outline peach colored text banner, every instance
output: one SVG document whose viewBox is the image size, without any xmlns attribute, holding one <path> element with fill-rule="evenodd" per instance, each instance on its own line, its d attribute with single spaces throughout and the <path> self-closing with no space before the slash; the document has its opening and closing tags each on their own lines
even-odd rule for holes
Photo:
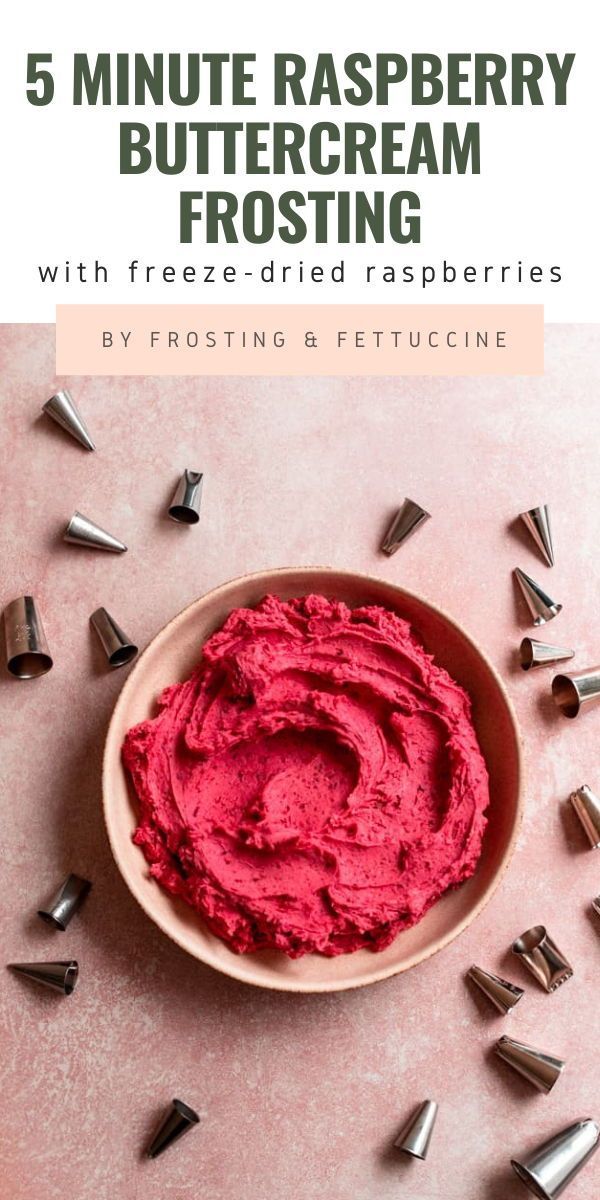
<svg viewBox="0 0 600 1200">
<path fill-rule="evenodd" d="M 221 375 L 252 376 L 319 375 L 534 375 L 543 373 L 543 306 L 532 305 L 381 306 L 333 305 L 250 306 L 246 305 L 202 306 L 188 305 L 57 305 L 56 362 L 58 375 Z"/>
</svg>

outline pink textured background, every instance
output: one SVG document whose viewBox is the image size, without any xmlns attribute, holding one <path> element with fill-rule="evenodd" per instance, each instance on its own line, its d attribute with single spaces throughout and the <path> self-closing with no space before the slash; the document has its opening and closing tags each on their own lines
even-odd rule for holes
<svg viewBox="0 0 600 1200">
<path fill-rule="evenodd" d="M 66 1001 L 2 971 L 0 1000 L 3 1188 L 18 1200 L 198 1200 L 322 1200 L 514 1200 L 527 1194 L 508 1168 L 509 1158 L 581 1115 L 600 1116 L 597 1076 L 600 933 L 588 906 L 600 886 L 599 866 L 565 800 L 582 781 L 600 788 L 600 709 L 570 723 L 555 715 L 547 697 L 551 672 L 524 675 L 514 664 L 514 649 L 528 626 L 509 573 L 519 563 L 565 605 L 547 638 L 575 646 L 582 666 L 599 659 L 598 467 L 600 330 L 583 326 L 548 328 L 545 377 L 526 380 L 54 379 L 52 327 L 4 326 L 0 331 L 3 474 L 0 602 L 31 590 L 40 603 L 56 667 L 41 680 L 21 684 L 2 672 L 2 929 L 6 961 L 76 956 L 82 971 L 77 992 Z M 262 993 L 219 977 L 170 944 L 138 909 L 113 866 L 100 813 L 100 769 L 103 734 L 125 672 L 106 673 L 87 624 L 91 609 L 104 603 L 142 647 L 175 612 L 218 582 L 260 567 L 316 563 L 374 572 L 421 592 L 462 622 L 504 674 L 522 724 L 527 763 L 526 814 L 520 845 L 500 891 L 475 925 L 440 955 L 403 976 L 357 992 L 313 998 Z M 574 963 L 575 977 L 551 997 L 544 994 L 506 954 L 512 938 L 537 921 L 545 924 Z M 489 1054 L 494 1040 L 504 1031 L 567 1058 L 567 1070 L 549 1098 L 538 1094 Z M 153 1164 L 140 1157 L 157 1115 L 174 1094 L 200 1109 L 203 1125 Z M 65 934 L 52 933 L 34 914 L 69 869 L 94 880 L 87 904 Z M 414 1104 L 427 1096 L 440 1101 L 438 1124 L 427 1163 L 406 1161 L 390 1148 L 398 1127 Z M 528 989 L 516 1013 L 504 1020 L 471 993 L 462 976 L 472 961 L 505 973 Z M 58 383 L 70 385 L 97 441 L 98 453 L 89 456 L 38 412 Z M 385 518 L 406 493 L 430 509 L 434 519 L 390 561 L 376 552 Z M 62 527 L 77 507 L 129 543 L 123 557 L 88 554 L 61 543 Z M 176 479 L 186 464 L 206 472 L 202 522 L 194 529 L 176 527 L 163 516 Z M 550 572 L 510 522 L 521 509 L 546 500 L 552 507 L 558 565 Z M 593 1200 L 599 1193 L 600 1155 L 570 1188 L 571 1200 Z"/>
</svg>

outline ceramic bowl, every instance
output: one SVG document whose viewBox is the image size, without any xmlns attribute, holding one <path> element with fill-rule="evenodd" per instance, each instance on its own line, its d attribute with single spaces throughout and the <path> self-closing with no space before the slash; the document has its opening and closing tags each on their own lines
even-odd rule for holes
<svg viewBox="0 0 600 1200">
<path fill-rule="evenodd" d="M 103 788 L 105 818 L 113 854 L 125 881 L 140 905 L 165 934 L 193 956 L 226 974 L 258 986 L 298 992 L 335 991 L 369 984 L 413 967 L 446 946 L 474 920 L 492 896 L 510 860 L 518 832 L 521 813 L 520 785 L 521 759 L 519 736 L 511 704 L 496 672 L 468 635 L 446 614 L 412 593 L 383 580 L 327 568 L 291 568 L 251 574 L 221 585 L 186 608 L 155 637 L 133 668 L 119 697 L 110 722 L 104 755 Z M 399 934 L 391 945 L 379 953 L 363 950 L 329 959 L 313 954 L 293 961 L 277 951 L 238 955 L 206 928 L 200 918 L 184 903 L 175 900 L 149 877 L 145 856 L 131 840 L 136 824 L 135 805 L 121 759 L 121 747 L 128 728 L 153 714 L 156 698 L 166 685 L 187 678 L 198 661 L 202 644 L 234 608 L 252 606 L 269 592 L 286 599 L 313 592 L 345 601 L 351 606 L 374 604 L 387 607 L 412 623 L 429 651 L 472 696 L 473 718 L 490 777 L 489 823 L 475 876 L 457 889 L 445 894 L 414 927 Z"/>
</svg>

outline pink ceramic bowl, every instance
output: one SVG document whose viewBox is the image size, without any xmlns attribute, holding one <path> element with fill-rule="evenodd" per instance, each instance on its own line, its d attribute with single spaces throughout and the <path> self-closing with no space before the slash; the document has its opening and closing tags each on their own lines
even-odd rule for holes
<svg viewBox="0 0 600 1200">
<path fill-rule="evenodd" d="M 154 638 L 130 674 L 114 709 L 105 746 L 103 781 L 105 819 L 113 854 L 127 885 L 144 910 L 167 935 L 196 958 L 233 977 L 258 986 L 298 992 L 327 992 L 365 985 L 406 970 L 443 948 L 468 926 L 481 911 L 497 887 L 512 855 L 521 819 L 521 752 L 514 712 L 497 673 L 463 630 L 441 611 L 400 587 L 374 578 L 326 568 L 289 568 L 248 575 L 218 587 L 181 612 Z M 330 959 L 312 954 L 293 962 L 277 952 L 237 955 L 206 928 L 199 917 L 184 903 L 176 901 L 150 878 L 142 851 L 131 841 L 137 817 L 120 754 L 126 730 L 152 714 L 156 697 L 166 685 L 187 677 L 198 660 L 201 645 L 234 608 L 256 604 L 268 592 L 286 599 L 312 592 L 343 600 L 351 606 L 374 604 L 390 608 L 415 626 L 429 651 L 470 694 L 473 704 L 473 717 L 490 776 L 490 809 L 482 856 L 474 877 L 436 903 L 416 926 L 400 934 L 384 952 L 359 951 Z"/>
</svg>

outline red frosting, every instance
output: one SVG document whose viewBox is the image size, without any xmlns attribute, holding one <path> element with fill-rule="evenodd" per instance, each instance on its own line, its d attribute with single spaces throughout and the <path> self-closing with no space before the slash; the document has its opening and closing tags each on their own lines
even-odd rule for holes
<svg viewBox="0 0 600 1200">
<path fill-rule="evenodd" d="M 189 680 L 167 688 L 160 698 L 160 714 L 129 731 L 122 751 L 140 804 L 139 825 L 134 835 L 159 883 L 192 906 L 215 932 L 238 953 L 276 947 L 293 958 L 314 951 L 333 956 L 363 947 L 381 951 L 403 929 L 413 925 L 445 890 L 472 875 L 480 854 L 489 799 L 487 772 L 471 720 L 468 694 L 426 653 L 408 624 L 380 606 L 354 609 L 314 594 L 287 602 L 269 595 L 254 609 L 237 609 L 204 646 L 201 661 Z"/>
</svg>

